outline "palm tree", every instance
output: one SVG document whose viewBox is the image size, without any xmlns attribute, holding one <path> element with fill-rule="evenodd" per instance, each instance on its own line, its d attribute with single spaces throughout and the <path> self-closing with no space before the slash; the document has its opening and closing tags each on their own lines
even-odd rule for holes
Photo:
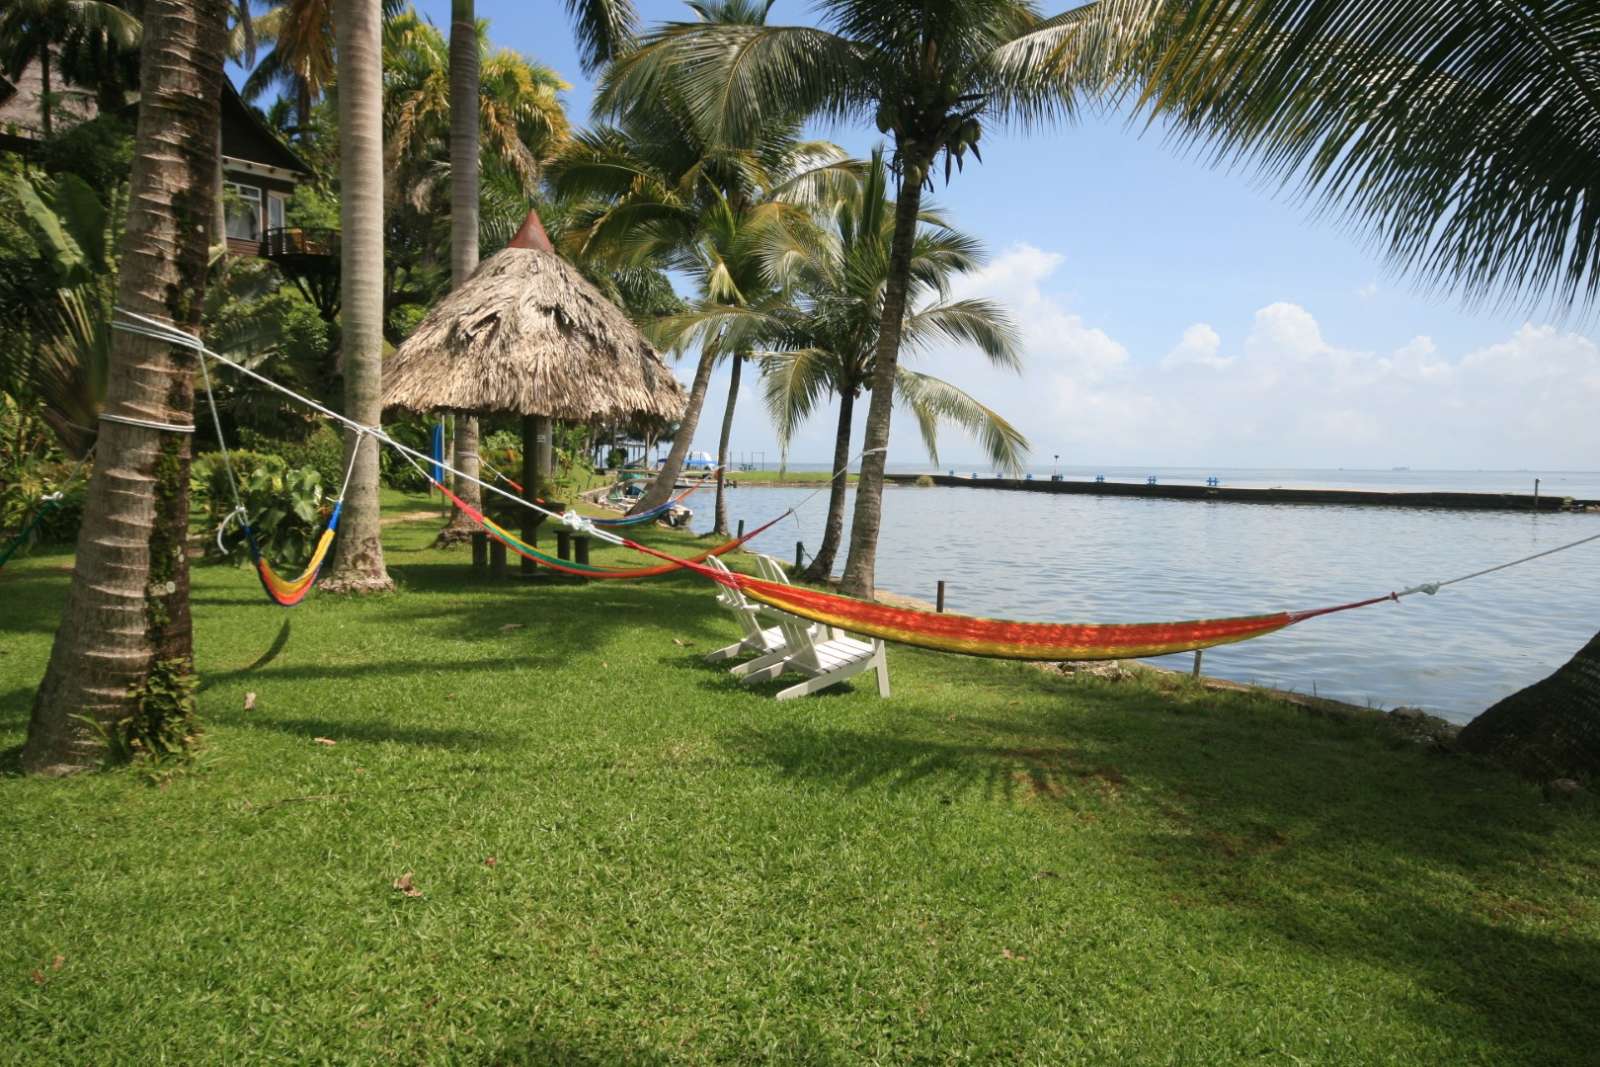
<svg viewBox="0 0 1600 1067">
<path fill-rule="evenodd" d="M 246 78 L 240 93 L 246 100 L 254 101 L 272 89 L 278 89 L 293 104 L 297 137 L 303 138 L 310 127 L 314 103 L 333 81 L 336 69 L 333 18 L 333 0 L 283 0 L 254 20 L 255 35 L 273 44 Z"/>
<path fill-rule="evenodd" d="M 727 264 L 718 261 L 736 247 L 735 235 L 748 229 L 746 215 L 762 203 L 811 203 L 857 168 L 834 144 L 801 140 L 799 114 L 772 114 L 734 138 L 717 137 L 688 107 L 678 86 L 669 79 L 654 87 L 650 99 L 615 103 L 626 96 L 609 84 L 619 67 L 614 63 L 602 92 L 604 107 L 620 114 L 620 125 L 583 136 L 559 167 L 562 192 L 610 199 L 612 207 L 596 220 L 582 249 L 586 254 L 629 263 L 656 262 L 694 272 L 718 289 L 720 296 L 702 288 L 702 306 L 740 302 L 738 287 L 726 284 Z M 701 351 L 685 412 L 662 470 L 634 508 L 650 509 L 667 499 L 692 441 L 714 365 L 726 356 L 735 362 L 723 427 L 729 429 L 743 355 L 719 343 Z M 760 27 L 770 5 L 742 0 L 690 4 L 704 25 Z"/>
<path fill-rule="evenodd" d="M 888 197 L 888 173 L 879 149 L 854 194 L 836 202 L 823 234 L 775 233 L 765 253 L 776 260 L 776 271 L 802 295 L 797 305 L 780 314 L 783 324 L 772 331 L 784 349 L 763 356 L 767 403 L 785 450 L 796 429 L 831 393 L 840 399 L 832 470 L 846 470 L 851 455 L 854 403 L 874 383 L 874 361 L 893 238 L 895 205 Z M 975 240 L 950 228 L 938 214 L 924 206 L 912 250 L 910 284 L 902 330 L 903 343 L 913 350 L 938 340 L 974 346 L 997 368 L 1019 370 L 1016 327 L 1002 308 L 986 300 L 950 300 L 950 281 L 977 266 L 981 257 Z M 900 366 L 896 374 L 897 399 L 916 419 L 931 458 L 938 463 L 937 436 L 941 423 L 955 423 L 980 440 L 994 466 L 1007 471 L 1020 469 L 1028 443 L 1008 421 L 954 385 Z M 845 477 L 832 482 L 823 541 L 804 574 L 812 581 L 828 580 L 842 537 L 847 487 Z"/>
<path fill-rule="evenodd" d="M 384 304 L 384 166 L 382 132 L 382 22 L 380 0 L 336 0 L 335 15 L 340 73 L 339 87 L 341 246 L 341 333 L 345 416 L 373 427 L 380 423 Z M 394 588 L 385 568 L 380 530 L 379 463 L 377 443 L 351 433 L 346 446 L 356 452 L 340 530 L 340 548 L 323 589 L 336 592 L 379 592 Z"/>
<path fill-rule="evenodd" d="M 455 48 L 474 47 L 477 91 L 470 110 L 479 117 L 479 140 L 489 159 L 514 173 L 529 194 L 537 189 L 543 166 L 569 138 L 568 122 L 559 94 L 570 87 L 551 69 L 508 50 L 490 50 L 485 24 L 453 17 L 450 42 L 412 10 L 386 21 L 384 32 L 385 142 L 395 186 L 409 190 L 412 201 L 425 204 L 448 171 L 442 164 L 448 159 L 453 120 L 452 95 Z"/>
<path fill-rule="evenodd" d="M 29 771 L 59 773 L 86 767 L 102 757 L 108 740 L 121 752 L 185 747 L 193 733 L 193 661 L 185 546 L 188 522 L 189 436 L 115 420 L 102 420 L 98 449 L 112 460 L 95 465 L 87 493 L 71 586 L 44 678 L 36 694 L 22 759 Z M 228 14 L 229 0 L 146 0 L 140 106 L 127 225 L 123 233 L 116 303 L 194 333 L 199 327 L 206 270 Z M 120 332 L 113 342 L 104 411 L 158 425 L 191 423 L 193 351 Z"/>
<path fill-rule="evenodd" d="M 1594 305 L 1600 290 L 1600 27 L 1592 0 L 1552 0 L 1539 4 L 1433 4 L 1410 0 L 1196 0 L 1162 3 L 1121 0 L 1123 18 L 1154 20 L 1142 63 L 1146 101 L 1221 158 L 1250 160 L 1349 219 L 1396 262 L 1427 284 L 1452 287 L 1469 302 L 1550 303 L 1562 309 Z M 1553 675 L 1488 709 L 1464 729 L 1459 743 L 1541 777 L 1600 775 L 1600 639 L 1598 635 Z"/>
<path fill-rule="evenodd" d="M 115 69 L 119 57 L 138 51 L 142 30 L 140 20 L 119 3 L 102 0 L 8 0 L 0 14 L 0 72 L 15 79 L 31 62 L 38 62 L 41 77 L 40 114 L 42 132 L 47 139 L 53 132 L 52 51 L 62 47 L 77 54 L 79 77 L 90 73 L 92 67 L 103 66 L 112 78 L 120 75 Z"/>
<path fill-rule="evenodd" d="M 654 101 L 666 85 L 679 86 L 689 108 L 718 140 L 738 140 L 777 114 L 869 119 L 892 138 L 897 212 L 873 370 L 872 394 L 865 430 L 867 452 L 862 465 L 843 587 L 850 593 L 871 595 L 881 507 L 881 490 L 920 199 L 942 156 L 946 180 L 970 150 L 975 159 L 985 120 L 1036 124 L 1072 116 L 1080 91 L 1097 91 L 1108 75 L 1100 61 L 1118 41 L 1090 5 L 1046 20 L 1029 0 L 818 0 L 823 27 L 688 23 L 667 25 L 651 35 L 640 49 L 619 58 L 597 104 L 623 114 Z"/>
<path fill-rule="evenodd" d="M 479 134 L 478 107 L 481 36 L 475 15 L 474 0 L 453 0 L 449 49 L 449 154 L 451 173 L 451 287 L 460 287 L 476 268 L 479 256 Z M 456 495 L 474 508 L 481 508 L 481 495 L 477 482 L 480 469 L 478 419 L 462 413 L 455 418 L 454 465 L 462 474 L 454 479 Z M 458 506 L 438 540 L 443 544 L 469 536 L 477 526 Z"/>
<path fill-rule="evenodd" d="M 779 200 L 763 200 L 740 211 L 718 189 L 701 211 L 696 232 L 679 267 L 694 280 L 701 296 L 692 307 L 652 323 L 648 333 L 657 344 L 680 349 L 692 340 L 700 344 L 703 363 L 709 367 L 726 359 L 731 364 L 728 391 L 719 437 L 714 533 L 726 536 L 728 528 L 725 486 L 732 426 L 743 365 L 759 345 L 770 343 L 790 304 L 788 292 L 777 282 L 764 254 L 772 229 L 785 232 L 797 226 L 806 229 L 805 208 Z M 686 424 L 678 433 L 686 449 L 695 427 Z"/>
</svg>

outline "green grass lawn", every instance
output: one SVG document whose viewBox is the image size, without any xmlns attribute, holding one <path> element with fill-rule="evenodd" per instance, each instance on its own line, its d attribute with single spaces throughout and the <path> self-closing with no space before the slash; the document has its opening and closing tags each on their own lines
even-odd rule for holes
<svg viewBox="0 0 1600 1067">
<path fill-rule="evenodd" d="M 34 555 L 0 575 L 0 789 L 0 1062 L 19 1063 L 1240 1063 L 1593 1064 L 1600 1049 L 1600 820 L 1592 804 L 1544 804 L 1536 787 L 1465 760 L 1423 752 L 1366 723 L 1315 717 L 1260 696 L 1050 675 L 1027 666 L 890 650 L 895 697 L 879 701 L 871 683 L 781 706 L 699 658 L 735 633 L 706 587 L 685 577 L 635 584 L 489 583 L 427 544 L 436 524 L 410 520 L 387 530 L 396 596 L 273 607 L 244 568 L 197 567 L 194 586 L 205 748 L 193 769 L 161 780 L 134 769 L 48 782 L 15 776 L 15 758 L 68 580 L 65 555 Z M 396 515 L 422 509 L 416 498 L 390 501 Z M 418 897 L 393 888 L 409 872 Z"/>
</svg>

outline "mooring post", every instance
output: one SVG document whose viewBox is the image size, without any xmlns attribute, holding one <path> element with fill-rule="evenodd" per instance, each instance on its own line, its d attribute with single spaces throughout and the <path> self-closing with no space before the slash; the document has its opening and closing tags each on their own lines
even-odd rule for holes
<svg viewBox="0 0 1600 1067">
<path fill-rule="evenodd" d="M 1191 677 L 1196 678 L 1200 678 L 1203 651 L 1199 649 L 1195 649 Z"/>
<path fill-rule="evenodd" d="M 943 613 L 945 608 L 945 602 L 946 584 L 944 580 L 938 580 L 936 590 L 936 612 Z"/>
<path fill-rule="evenodd" d="M 473 531 L 471 536 L 472 567 L 476 570 L 485 569 L 488 564 L 488 541 L 487 534 L 483 531 Z"/>
<path fill-rule="evenodd" d="M 1539 506 L 1540 484 L 1540 479 L 1536 478 L 1534 482 L 1533 506 L 1536 511 Z"/>
<path fill-rule="evenodd" d="M 795 568 L 797 571 L 803 567 L 804 551 L 804 546 L 802 541 L 796 541 Z"/>
<path fill-rule="evenodd" d="M 737 528 L 737 538 L 742 540 L 744 536 L 745 526 L 745 519 L 740 519 Z"/>
</svg>

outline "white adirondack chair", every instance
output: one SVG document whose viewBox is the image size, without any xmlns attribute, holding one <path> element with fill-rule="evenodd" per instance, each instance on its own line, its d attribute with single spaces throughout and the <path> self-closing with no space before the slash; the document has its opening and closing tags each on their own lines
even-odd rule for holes
<svg viewBox="0 0 1600 1067">
<path fill-rule="evenodd" d="M 740 626 L 741 636 L 739 641 L 709 653 L 705 658 L 706 662 L 717 662 L 748 653 L 760 653 L 763 659 L 774 653 L 782 654 L 787 650 L 782 631 L 779 627 L 762 628 L 759 619 L 761 606 L 751 602 L 736 588 L 720 586 L 716 602 L 734 615 Z M 718 557 L 707 557 L 706 565 L 714 569 L 728 574 L 727 566 Z"/>
<path fill-rule="evenodd" d="M 883 642 L 879 640 L 864 640 L 774 609 L 786 648 L 781 652 L 773 652 L 735 668 L 732 672 L 746 683 L 775 679 L 786 673 L 798 673 L 807 676 L 805 681 L 780 691 L 775 699 L 784 700 L 811 694 L 870 670 L 876 671 L 879 695 L 886 698 L 891 695 L 887 663 Z M 780 563 L 770 557 L 757 555 L 758 568 L 766 580 L 788 584 L 788 578 Z"/>
</svg>

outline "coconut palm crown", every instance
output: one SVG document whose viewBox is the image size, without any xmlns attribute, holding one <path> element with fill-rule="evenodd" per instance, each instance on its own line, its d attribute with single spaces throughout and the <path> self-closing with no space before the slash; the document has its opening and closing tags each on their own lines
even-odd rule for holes
<svg viewBox="0 0 1600 1067">
<path fill-rule="evenodd" d="M 1101 56 L 1122 53 L 1091 5 L 1049 19 L 1025 0 L 818 0 L 821 26 L 784 26 L 704 22 L 667 24 L 646 37 L 640 48 L 619 58 L 596 103 L 603 112 L 625 114 L 654 100 L 673 85 L 716 141 L 746 137 L 774 117 L 800 116 L 871 121 L 892 140 L 892 165 L 898 179 L 895 225 L 874 363 L 873 394 L 866 425 L 867 456 L 863 460 L 844 589 L 863 596 L 872 592 L 884 464 L 920 198 L 941 160 L 946 178 L 971 154 L 976 159 L 985 122 L 1039 124 L 1071 118 L 1085 94 L 1095 93 L 1107 82 Z"/>
</svg>

